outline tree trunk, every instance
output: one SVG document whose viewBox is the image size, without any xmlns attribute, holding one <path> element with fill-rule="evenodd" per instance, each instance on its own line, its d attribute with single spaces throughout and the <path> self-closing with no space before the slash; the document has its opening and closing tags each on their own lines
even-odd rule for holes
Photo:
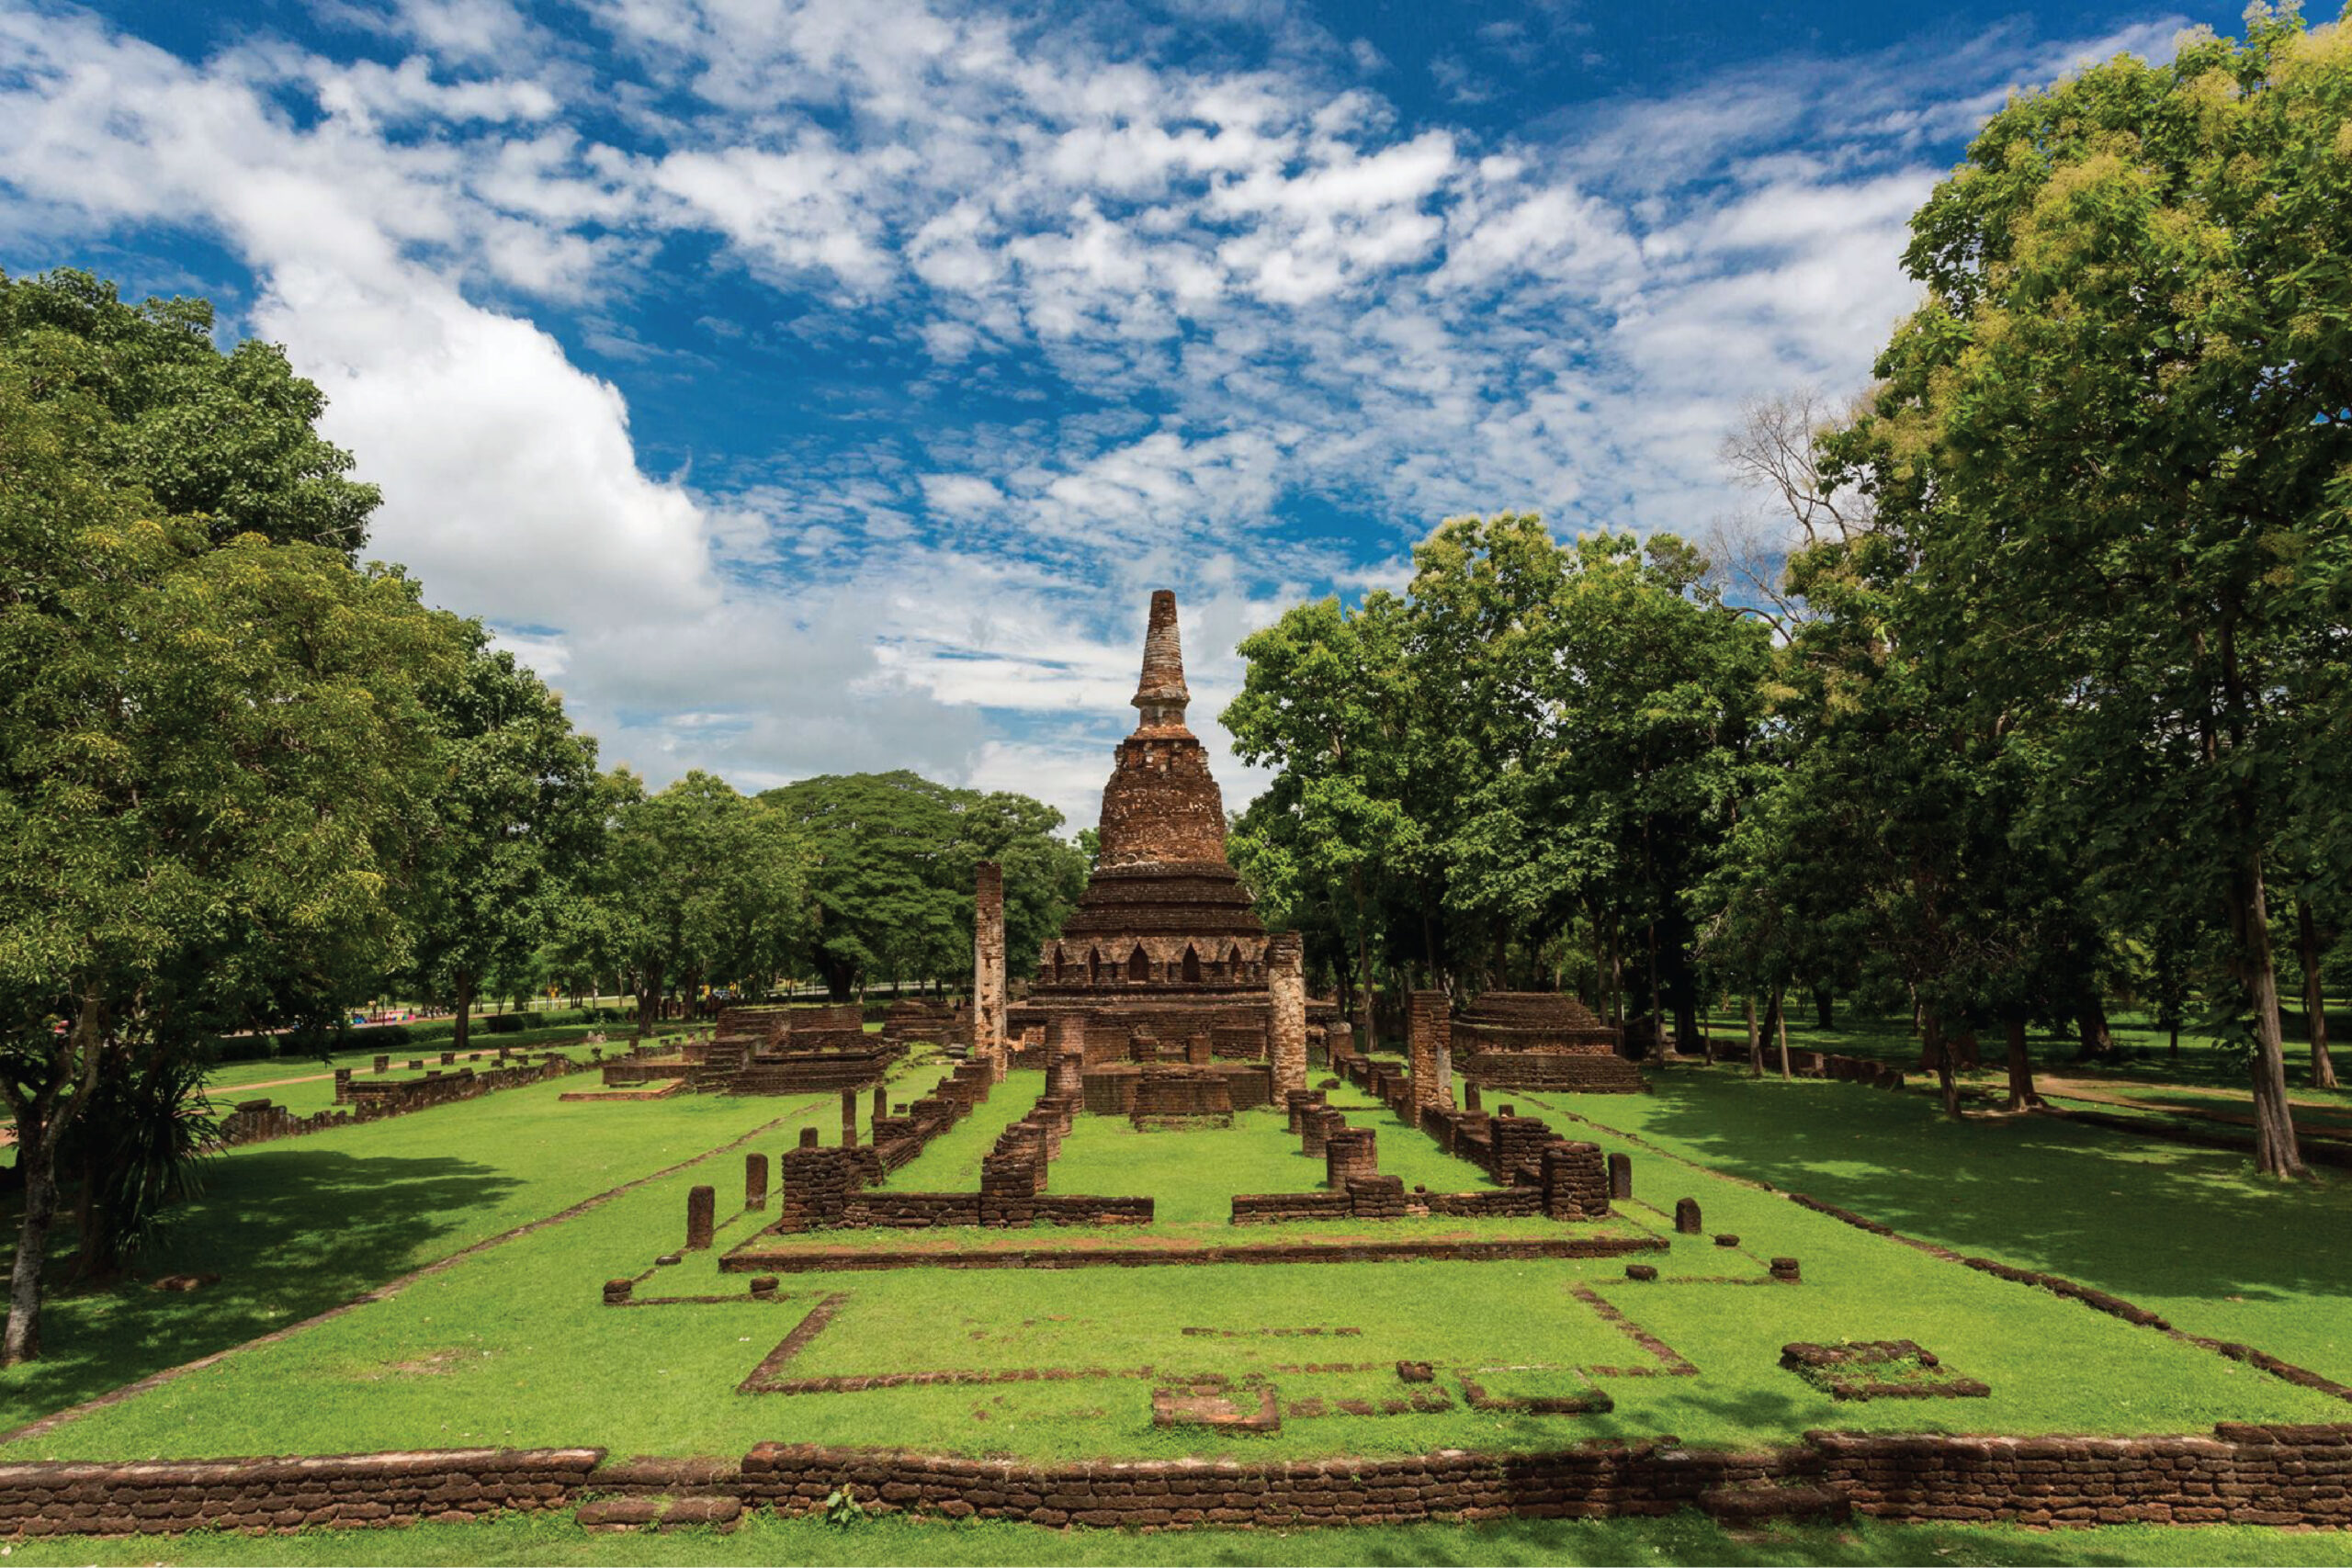
<svg viewBox="0 0 2352 1568">
<path fill-rule="evenodd" d="M 1776 987 L 1771 1001 L 1771 1009 L 1777 1043 L 1781 1075 L 1784 1081 L 1792 1078 L 1787 1033 L 1785 1001 L 1785 987 Z"/>
<path fill-rule="evenodd" d="M 2008 1088 L 2007 1109 L 2014 1111 L 2038 1106 L 2043 1103 L 2034 1087 L 2031 1063 L 2027 1043 L 2027 1029 L 2024 1018 L 2013 1017 L 2005 1021 Z"/>
<path fill-rule="evenodd" d="M 1949 1042 L 1945 1039 L 1938 1014 L 1922 1010 L 1920 1014 L 1923 1039 L 1929 1063 L 1937 1072 L 1943 1108 L 1948 1117 L 1958 1121 L 1961 1114 L 1953 1057 Z"/>
<path fill-rule="evenodd" d="M 1815 1004 L 1817 1027 L 1826 1032 L 1834 1029 L 1834 1014 L 1835 994 L 1833 988 L 1826 985 L 1817 985 L 1813 987 L 1813 997 Z"/>
<path fill-rule="evenodd" d="M 1764 1070 L 1755 998 L 1751 992 L 1743 998 L 1747 1041 L 1747 1049 L 1751 1076 L 1760 1078 Z"/>
<path fill-rule="evenodd" d="M 1623 959 L 1621 926 L 1612 913 L 1609 930 L 1611 1022 L 1622 1032 L 1625 1023 Z"/>
<path fill-rule="evenodd" d="M 469 1048 L 470 1016 L 475 997 L 476 980 L 470 970 L 460 970 L 457 976 L 456 996 L 452 1041 L 454 1051 L 462 1057 Z"/>
<path fill-rule="evenodd" d="M 2096 993 L 2076 1015 L 2079 1053 L 2084 1059 L 2098 1059 L 2112 1056 L 2114 1045 L 2102 999 Z"/>
<path fill-rule="evenodd" d="M 1604 1023 L 1608 1018 L 1605 934 L 1600 913 L 1597 908 L 1592 913 L 1592 942 L 1593 987 L 1591 998 L 1594 1012 Z"/>
<path fill-rule="evenodd" d="M 2298 943 L 2304 980 L 2304 997 L 2311 1056 L 2311 1083 L 2312 1088 L 2331 1089 L 2339 1086 L 2329 1051 L 2326 1012 L 2321 976 L 2322 946 L 2309 902 L 2301 897 L 2297 898 Z"/>
<path fill-rule="evenodd" d="M 17 1152 L 25 1184 L 17 1254 L 12 1273 L 8 1319 L 4 1337 L 0 1337 L 0 1366 L 10 1366 L 38 1359 L 40 1353 L 40 1315 L 42 1304 L 42 1279 L 56 1202 L 54 1170 L 56 1132 L 43 1127 L 31 1141 L 19 1143 Z"/>
<path fill-rule="evenodd" d="M 1356 941 L 1358 974 L 1357 1019 L 1355 1048 L 1359 1053 L 1370 1053 L 1374 1047 L 1374 976 L 1369 947 L 1370 917 L 1360 868 L 1351 868 L 1351 877 L 1357 915 Z"/>
<path fill-rule="evenodd" d="M 2266 890 L 2257 840 L 2248 833 L 2243 840 L 2254 846 L 2245 851 L 2241 870 L 2228 887 L 2229 915 L 2238 948 L 2237 969 L 2254 1019 L 2256 1048 L 2251 1066 L 2256 1116 L 2256 1151 L 2257 1167 L 2263 1173 L 2284 1178 L 2306 1175 L 2287 1100 L 2283 1060 L 2283 1043 L 2275 964 L 2269 942 Z"/>
<path fill-rule="evenodd" d="M 650 1038 L 657 1032 L 658 1009 L 662 987 L 662 975 L 659 966 L 650 966 L 638 976 L 638 1019 L 636 1039 Z"/>
<path fill-rule="evenodd" d="M 1653 1036 L 1657 1043 L 1658 1058 L 1662 1066 L 1668 1061 L 1671 1049 L 1665 1025 L 1658 957 L 1657 922 L 1653 918 L 1647 925 L 1647 989 Z"/>
<path fill-rule="evenodd" d="M 43 1282 L 57 1201 L 56 1161 L 66 1123 L 87 1099 L 96 1078 L 104 1030 L 101 1004 L 94 994 L 81 997 L 69 1035 L 52 1047 L 48 1081 L 29 1099 L 12 1085 L 6 1097 L 17 1122 L 17 1164 L 24 1187 L 17 1247 L 12 1269 L 8 1319 L 0 1335 L 0 1368 L 40 1358 Z M 78 1091 L 72 1100 L 62 1100 L 69 1084 Z"/>
</svg>

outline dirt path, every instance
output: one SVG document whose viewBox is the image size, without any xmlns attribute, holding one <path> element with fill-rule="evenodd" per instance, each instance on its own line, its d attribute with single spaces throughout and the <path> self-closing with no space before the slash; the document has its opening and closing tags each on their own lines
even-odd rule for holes
<svg viewBox="0 0 2352 1568">
<path fill-rule="evenodd" d="M 2044 1095 L 2123 1109 L 2208 1122 L 2228 1126 L 2251 1127 L 2256 1124 L 2253 1113 L 2214 1109 L 2175 1100 L 2145 1099 L 2119 1094 L 2094 1081 L 2043 1076 L 2037 1078 L 2037 1087 Z M 2297 1135 L 2352 1140 L 2352 1122 L 2337 1106 L 2317 1107 L 2305 1100 L 2290 1100 Z M 2157 1085 L 2151 1088 L 2181 1089 L 2188 1092 L 2207 1093 L 2183 1086 Z M 2327 1113 L 2317 1115 L 2307 1113 L 2322 1110 Z"/>
<path fill-rule="evenodd" d="M 2037 1082 L 2065 1082 L 2107 1092 L 2142 1091 L 2154 1093 L 2172 1092 L 2252 1104 L 2252 1089 L 2219 1085 L 2205 1085 L 2100 1073 L 2061 1072 L 2056 1074 L 2037 1073 Z M 2290 1090 L 2287 1098 L 2290 1106 L 2329 1112 L 2340 1117 L 2352 1118 L 2352 1105 L 2341 1098 Z M 1987 1070 L 1997 1071 L 2000 1064 L 1994 1062 Z"/>
<path fill-rule="evenodd" d="M 206 1092 L 209 1097 L 219 1098 L 249 1090 L 277 1088 L 331 1079 L 334 1074 L 331 1071 L 301 1077 L 222 1086 L 216 1090 L 208 1087 Z"/>
</svg>

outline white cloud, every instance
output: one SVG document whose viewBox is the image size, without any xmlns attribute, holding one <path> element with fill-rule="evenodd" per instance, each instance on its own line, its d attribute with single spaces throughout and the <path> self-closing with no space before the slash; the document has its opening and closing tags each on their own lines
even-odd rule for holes
<svg viewBox="0 0 2352 1568">
<path fill-rule="evenodd" d="M 1712 454 L 1740 399 L 1800 384 L 1852 387 L 1911 293 L 1896 265 L 1905 221 L 1951 147 L 2007 90 L 2119 49 L 2166 51 L 2172 19 L 2074 44 L 1999 29 L 1951 49 L 1752 63 L 1663 97 L 1591 104 L 1508 135 L 1412 119 L 1370 87 L 1389 62 L 1276 4 L 1217 16 L 1264 39 L 1254 65 L 1156 51 L 1159 31 L 898 1 L 591 0 L 616 52 L 552 39 L 506 0 L 324 0 L 321 16 L 389 41 L 396 60 L 340 60 L 262 39 L 191 64 L 75 12 L 0 0 L 0 235 L 200 231 L 252 269 L 252 327 L 280 340 L 334 400 L 326 425 L 388 493 L 371 552 L 407 562 L 437 599 L 505 625 L 619 756 L 661 775 L 703 764 L 754 785 L 808 772 L 905 764 L 1089 802 L 1124 715 L 1146 589 L 1182 592 L 1202 730 L 1236 806 L 1248 796 L 1213 719 L 1239 682 L 1232 643 L 1300 594 L 1399 579 L 1401 548 L 1446 513 L 1532 505 L 1560 524 L 1696 527 L 1724 503 Z M 649 475 L 620 389 L 572 362 L 557 333 L 662 377 L 697 375 L 773 330 L 918 357 L 925 420 L 820 455 L 696 452 L 727 483 Z M 692 344 L 650 339 L 632 307 L 672 286 L 670 259 L 710 246 L 789 326 L 706 314 Z M 1576 29 L 1564 13 L 1547 33 L 1505 28 L 1430 67 L 1462 103 L 1493 91 L 1496 67 Z M 1286 523 L 1302 497 L 1339 522 Z"/>
<path fill-rule="evenodd" d="M 322 432 L 362 457 L 357 474 L 385 489 L 368 550 L 419 572 L 435 601 L 459 607 L 492 606 L 499 619 L 558 625 L 619 615 L 674 619 L 707 611 L 719 600 L 703 507 L 679 486 L 650 480 L 638 467 L 619 392 L 571 366 L 555 341 L 526 321 L 473 308 L 425 277 L 410 276 L 397 294 L 361 288 L 347 275 L 294 265 L 276 269 L 254 320 L 261 334 L 289 344 L 297 369 L 318 383 L 331 400 Z"/>
</svg>

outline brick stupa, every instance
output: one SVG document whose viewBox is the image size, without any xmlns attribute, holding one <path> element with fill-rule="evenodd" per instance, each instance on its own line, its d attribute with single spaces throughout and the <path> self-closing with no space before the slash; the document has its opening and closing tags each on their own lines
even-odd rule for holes
<svg viewBox="0 0 2352 1568">
<path fill-rule="evenodd" d="M 1272 1010 L 1266 966 L 1269 938 L 1247 888 L 1226 857 L 1224 805 L 1204 747 L 1185 724 L 1189 693 L 1184 678 L 1174 594 L 1162 590 L 1152 596 L 1140 681 L 1134 698 L 1138 725 L 1120 747 L 1102 797 L 1098 860 L 1085 892 L 1057 938 L 1045 945 L 1035 981 L 1007 1018 L 1013 1030 L 1075 1021 L 1088 1065 L 1198 1059 L 1205 1043 L 1221 1063 L 1266 1062 Z M 1237 1084 L 1249 1103 L 1261 1094 Z"/>
</svg>

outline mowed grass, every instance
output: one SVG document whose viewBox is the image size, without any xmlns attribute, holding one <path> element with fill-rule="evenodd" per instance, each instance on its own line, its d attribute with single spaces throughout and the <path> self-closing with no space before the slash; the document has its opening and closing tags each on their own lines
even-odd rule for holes
<svg viewBox="0 0 2352 1568">
<path fill-rule="evenodd" d="M 205 1089 L 215 1115 L 224 1114 L 244 1100 L 265 1099 L 304 1117 L 334 1107 L 333 1071 L 338 1066 L 353 1066 L 356 1082 L 375 1079 L 371 1056 L 322 1066 L 315 1059 L 279 1059 L 271 1063 L 242 1064 L 207 1079 Z M 549 1054 L 560 1054 L 578 1063 L 590 1061 L 592 1047 L 580 1042 L 578 1030 L 566 1030 L 541 1041 L 526 1036 L 505 1036 L 515 1051 L 535 1061 Z M 495 1046 L 470 1061 L 470 1050 L 454 1066 L 443 1066 L 438 1050 L 423 1053 L 425 1070 L 453 1073 L 463 1066 L 479 1073 L 497 1067 Z M 395 1056 L 385 1079 L 406 1080 L 423 1077 L 423 1071 L 411 1071 L 405 1064 L 421 1058 L 413 1054 Z M 584 1075 L 571 1080 L 569 1089 L 575 1091 L 597 1087 L 597 1078 Z M 608 1057 L 627 1048 L 605 1046 Z"/>
<path fill-rule="evenodd" d="M 54 1292 L 44 1311 L 43 1359 L 0 1373 L 0 1426 L 14 1427 L 152 1373 L 289 1325 L 417 1267 L 712 1148 L 780 1116 L 816 1120 L 838 1111 L 829 1096 L 790 1100 L 690 1096 L 648 1104 L 560 1103 L 560 1094 L 589 1080 L 575 1077 L 332 1132 L 235 1149 L 206 1163 L 203 1195 L 176 1208 L 162 1238 L 141 1258 L 134 1276 L 107 1289 Z M 153 1292 L 146 1282 L 179 1272 L 220 1274 L 220 1282 L 188 1293 Z M 62 1216 L 57 1237 L 60 1265 L 74 1238 Z"/>
<path fill-rule="evenodd" d="M 1710 1168 L 1811 1194 L 1927 1240 L 2098 1287 L 2161 1313 L 2185 1331 L 2250 1345 L 2352 1383 L 2352 1175 L 2320 1167 L 2312 1181 L 2282 1184 L 2256 1177 L 2246 1157 L 2036 1116 L 1947 1119 L 1928 1093 L 1892 1095 L 1845 1083 L 1747 1079 L 1736 1067 L 1668 1068 L 1647 1097 L 1536 1097 L 1636 1134 Z M 2352 1419 L 2352 1407 L 2336 1404 L 2329 1419 Z"/>
<path fill-rule="evenodd" d="M 1082 1250 L 1511 1238 L 1645 1235 L 1639 1225 L 1606 1222 L 1568 1232 L 1542 1218 L 1493 1219 L 1439 1216 L 1309 1224 L 1232 1226 L 1234 1194 L 1328 1191 L 1326 1159 L 1304 1154 L 1301 1137 L 1287 1131 L 1287 1112 L 1261 1108 L 1234 1114 L 1228 1125 L 1164 1126 L 1140 1132 L 1118 1116 L 1080 1115 L 1064 1139 L 1047 1177 L 1050 1193 L 1154 1199 L 1154 1219 L 1148 1225 L 836 1231 L 766 1238 L 762 1249 L 780 1252 L 842 1249 L 873 1252 Z M 1043 1074 L 1016 1072 L 967 1118 L 888 1179 L 888 1189 L 902 1191 L 973 1191 L 978 1183 L 980 1160 L 1003 1127 L 1027 1111 L 1044 1087 Z M 1329 1103 L 1348 1113 L 1351 1125 L 1375 1131 L 1381 1171 L 1435 1191 L 1490 1191 L 1497 1185 L 1481 1168 L 1445 1155 L 1433 1141 L 1361 1090 L 1343 1085 L 1328 1091 Z"/>
<path fill-rule="evenodd" d="M 2346 1538 L 2339 1532 L 2292 1533 L 2243 1527 L 2128 1527 L 2054 1531 L 2003 1527 L 1907 1526 L 1860 1520 L 1846 1528 L 1779 1526 L 1759 1531 L 1730 1531 L 1689 1510 L 1663 1519 L 1529 1520 L 1283 1531 L 1210 1529 L 1148 1534 L 1006 1524 L 876 1518 L 846 1527 L 754 1514 L 732 1535 L 700 1529 L 664 1535 L 583 1533 L 569 1513 L 506 1516 L 488 1522 L 373 1531 L 314 1531 L 281 1536 L 196 1535 L 164 1539 L 48 1540 L 17 1544 L 11 1563 L 250 1565 L 365 1564 L 580 1564 L 592 1568 L 710 1563 L 908 1564 L 2334 1564 L 2343 1562 Z"/>
<path fill-rule="evenodd" d="M 356 1076 L 371 1076 L 373 1057 L 381 1055 L 390 1057 L 392 1076 L 409 1076 L 406 1063 L 420 1059 L 429 1067 L 440 1067 L 440 1055 L 454 1049 L 446 1039 L 397 1046 L 378 1043 L 335 1052 L 326 1055 L 289 1054 L 265 1060 L 221 1064 L 206 1077 L 207 1092 L 218 1097 L 256 1083 L 331 1074 L 338 1067 L 353 1068 Z M 578 1024 L 494 1035 L 477 1029 L 466 1053 L 459 1053 L 461 1065 L 482 1066 L 464 1059 L 479 1051 L 486 1063 L 493 1061 L 500 1045 L 536 1055 L 557 1048 L 576 1059 L 584 1059 L 589 1052 L 583 1037 L 600 1027 Z M 608 1037 L 607 1055 L 624 1054 L 629 1045 L 626 1029 L 602 1025 Z"/>
<path fill-rule="evenodd" d="M 1045 1089 L 1046 1075 L 1042 1071 L 1011 1071 L 970 1113 L 927 1145 L 917 1157 L 886 1177 L 885 1186 L 898 1191 L 974 1191 L 978 1188 L 981 1163 L 1005 1128 L 1030 1111 Z M 869 1091 L 859 1100 L 861 1138 L 866 1136 Z M 910 1103 L 912 1097 L 893 1087 L 893 1105 Z"/>
<path fill-rule="evenodd" d="M 2178 1052 L 2172 1051 L 2168 1035 L 2143 1014 L 2120 1010 L 2109 1017 L 2109 1032 L 2119 1050 L 2109 1056 L 2080 1061 L 2079 1041 L 2072 1034 L 2041 1030 L 2030 1031 L 2027 1048 L 2037 1071 L 2106 1080 L 2118 1089 L 2157 1084 L 2180 1084 L 2250 1093 L 2248 1076 L 2240 1046 L 2222 1033 L 2194 1025 L 2182 1029 Z M 1922 1043 L 1906 1019 L 1868 1018 L 1841 1008 L 1832 1026 L 1823 1029 L 1806 998 L 1790 997 L 1787 1035 L 1792 1049 L 1813 1049 L 1873 1058 L 1908 1073 L 1922 1072 Z M 2352 1075 L 2336 1089 L 2313 1089 L 2309 1083 L 2309 1051 L 2300 1012 L 2290 1009 L 2284 1054 L 2290 1093 L 2309 1104 L 2352 1109 Z M 1978 1032 L 1980 1067 L 1959 1074 L 1962 1084 L 2001 1090 L 2007 1085 L 2005 1043 L 1997 1031 Z M 1717 1044 L 1730 1043 L 1745 1049 L 1746 1022 L 1738 1011 L 1719 1010 L 1707 1015 L 1707 1030 Z M 2352 1018 L 2330 1011 L 2336 1040 L 2352 1044 Z M 1777 1047 L 1767 1040 L 1764 1049 L 1767 1074 L 1777 1074 Z M 2335 1053 L 2340 1074 L 2352 1066 L 2340 1045 Z"/>
<path fill-rule="evenodd" d="M 782 1300 L 756 1303 L 709 1251 L 650 1272 L 639 1296 L 717 1294 L 717 1303 L 603 1307 L 600 1282 L 639 1273 L 681 1242 L 687 1189 L 718 1187 L 729 1247 L 770 1217 L 740 1213 L 737 1157 L 648 1184 L 604 1207 L 469 1258 L 381 1301 L 11 1446 L 7 1458 L 116 1459 L 501 1444 L 602 1446 L 617 1453 L 734 1454 L 770 1438 L 1052 1460 L 1219 1454 L 1272 1458 L 1545 1447 L 1589 1438 L 1676 1434 L 1695 1444 L 1788 1442 L 1809 1427 L 2023 1433 L 2200 1431 L 2216 1420 L 2340 1420 L 2341 1404 L 2076 1304 L 1944 1262 L 1730 1180 L 1634 1147 L 1636 1196 L 1615 1224 L 1664 1234 L 1676 1198 L 1699 1200 L 1709 1235 L 1674 1238 L 1657 1284 L 1627 1281 L 1621 1260 L 1180 1267 L 1012 1271 L 918 1269 L 786 1275 Z M 1556 1097 L 1558 1108 L 1719 1144 L 1723 1163 L 1836 1146 L 1832 1166 L 1867 1175 L 1880 1157 L 1922 1161 L 1932 1148 L 1905 1100 L 1839 1084 L 1761 1089 L 1720 1072 L 1671 1075 L 1658 1096 Z M 1838 1404 L 1777 1365 L 1782 1343 L 1835 1338 L 1913 1338 L 1994 1391 L 1985 1400 Z M 1271 1381 L 1286 1404 L 1320 1398 L 1328 1409 L 1254 1438 L 1150 1425 L 1152 1387 L 1204 1374 Z M 831 1297 L 835 1315 L 781 1375 L 866 1378 L 914 1371 L 1080 1371 L 1080 1377 L 745 1395 L 736 1387 L 813 1307 Z M 1104 1162 L 1189 1158 L 1180 1182 L 1197 1193 L 1260 1185 L 1255 1165 L 1220 1159 L 1222 1134 L 1132 1134 L 1100 1118 Z M 1997 1137 L 1944 1150 L 1974 1174 L 1975 1192 L 2024 1228 L 2048 1208 L 2047 1172 L 1998 1156 Z M 2121 1235 L 2137 1226 L 2127 1190 L 2149 1174 L 2112 1146 L 2089 1148 L 2064 1174 Z M 1327 1410 L 1340 1399 L 1401 1395 L 1395 1361 L 1435 1362 L 1451 1410 L 1356 1417 Z M 574 1145 L 723 1099 L 639 1106 L 537 1106 Z M 1502 1394 L 1607 1391 L 1615 1409 L 1576 1416 L 1469 1409 L 1460 1386 L 1465 1371 Z M 1578 1299 L 1579 1286 L 1613 1303 L 1697 1368 L 1692 1376 L 1618 1374 L 1672 1370 Z M 799 1124 L 836 1124 L 838 1100 L 828 1095 L 760 1146 L 787 1147 Z M 1804 1285 L 1765 1283 L 1767 1258 L 1797 1257 Z M 1316 1226 L 1225 1228 L 1233 1239 L 1309 1235 Z M 1384 1163 L 1418 1135 L 1383 1130 Z M 677 1156 L 720 1141 L 699 1124 Z M 752 1101 L 746 1120 L 786 1106 Z"/>
<path fill-rule="evenodd" d="M 1326 1161 L 1303 1154 L 1301 1138 L 1287 1132 L 1287 1111 L 1264 1108 L 1235 1113 L 1231 1127 L 1137 1131 L 1122 1118 L 1082 1115 L 1066 1140 L 1050 1175 L 1055 1190 L 1116 1196 L 1153 1196 L 1156 1220 L 1170 1224 L 1229 1224 L 1233 1194 L 1326 1190 Z M 1380 1172 L 1399 1178 L 1408 1190 L 1420 1185 L 1435 1191 L 1489 1190 L 1496 1185 L 1481 1169 L 1445 1155 L 1430 1137 L 1394 1117 L 1385 1106 L 1351 1085 L 1326 1090 L 1328 1103 L 1347 1113 L 1351 1126 L 1374 1130 Z"/>
</svg>

